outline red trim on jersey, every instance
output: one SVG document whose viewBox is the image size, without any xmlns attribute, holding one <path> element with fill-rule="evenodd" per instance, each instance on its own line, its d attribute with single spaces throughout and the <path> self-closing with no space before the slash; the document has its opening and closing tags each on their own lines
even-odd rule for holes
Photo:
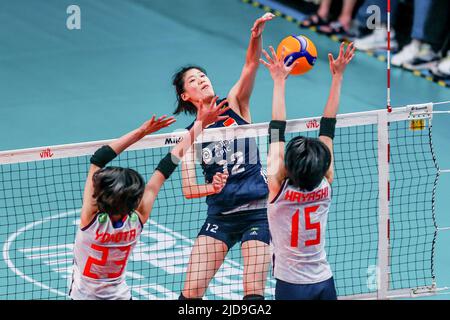
<svg viewBox="0 0 450 320">
<path fill-rule="evenodd" d="M 280 188 L 280 189 L 277 194 L 274 198 L 270 203 L 271 204 L 275 203 L 275 201 L 279 198 L 281 194 L 284 189 L 288 179 L 286 178 L 282 183 L 281 187 Z"/>
<path fill-rule="evenodd" d="M 101 213 L 97 212 L 94 216 L 92 220 L 91 220 L 89 224 L 82 228 L 81 227 L 81 231 L 85 231 L 91 227 L 96 220 L 98 216 Z"/>
</svg>

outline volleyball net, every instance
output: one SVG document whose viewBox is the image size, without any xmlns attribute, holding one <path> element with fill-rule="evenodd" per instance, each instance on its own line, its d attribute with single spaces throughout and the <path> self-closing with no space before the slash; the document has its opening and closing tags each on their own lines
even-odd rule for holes
<svg viewBox="0 0 450 320">
<path fill-rule="evenodd" d="M 432 104 L 395 108 L 390 114 L 383 110 L 339 115 L 334 143 L 335 173 L 332 204 L 330 209 L 326 234 L 326 250 L 332 269 L 339 298 L 343 299 L 409 297 L 432 294 L 437 291 L 434 263 L 437 229 L 434 206 L 438 169 L 432 146 Z M 68 288 L 72 272 L 74 239 L 78 227 L 83 190 L 91 156 L 96 149 L 110 141 L 94 142 L 0 152 L 0 241 L 3 258 L 0 262 L 0 299 L 68 299 Z M 183 196 L 181 169 L 180 165 L 160 191 L 150 217 L 127 265 L 126 278 L 134 299 L 176 299 L 181 291 L 192 246 L 206 217 L 205 198 L 187 199 Z M 182 132 L 173 134 L 151 135 L 132 146 L 113 161 L 111 165 L 134 168 L 148 180 L 159 161 L 180 139 Z M 205 299 L 241 299 L 243 295 L 243 259 L 238 244 L 229 251 L 224 263 L 209 285 L 205 295 Z M 268 149 L 267 123 L 243 126 L 207 130 L 198 140 L 204 142 L 248 137 L 255 138 L 265 168 Z M 317 137 L 320 117 L 288 121 L 286 140 L 300 135 Z M 265 291 L 266 299 L 273 299 L 275 281 L 270 270 Z M 199 180 L 202 175 L 201 166 L 196 165 L 196 174 Z"/>
</svg>

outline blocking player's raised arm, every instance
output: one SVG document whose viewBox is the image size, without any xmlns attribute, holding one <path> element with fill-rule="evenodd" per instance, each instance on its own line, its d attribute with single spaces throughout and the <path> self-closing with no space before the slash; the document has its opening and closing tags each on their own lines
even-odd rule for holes
<svg viewBox="0 0 450 320">
<path fill-rule="evenodd" d="M 94 192 L 93 177 L 97 171 L 104 167 L 124 150 L 147 135 L 170 125 L 176 121 L 173 117 L 166 118 L 164 115 L 157 120 L 154 115 L 150 120 L 147 121 L 138 128 L 126 134 L 107 145 L 103 146 L 97 150 L 91 158 L 91 164 L 86 181 L 83 196 L 83 203 L 81 213 L 81 226 L 85 226 L 89 224 L 97 210 L 95 199 L 93 197 Z"/>
<path fill-rule="evenodd" d="M 323 114 L 320 125 L 319 139 L 329 148 L 332 159 L 330 167 L 326 174 L 327 179 L 331 184 L 334 177 L 333 154 L 333 142 L 336 120 L 336 116 L 338 111 L 340 98 L 340 93 L 345 69 L 348 64 L 353 58 L 355 53 L 355 49 L 352 42 L 349 44 L 346 49 L 344 43 L 341 43 L 338 59 L 334 59 L 331 53 L 328 54 L 331 76 L 332 74 L 332 81 L 329 95 Z"/>
<path fill-rule="evenodd" d="M 297 65 L 295 61 L 291 66 L 287 67 L 284 63 L 285 54 L 283 49 L 280 57 L 278 58 L 273 47 L 270 47 L 272 57 L 263 49 L 263 53 L 268 62 L 262 59 L 260 61 L 269 71 L 274 82 L 272 106 L 272 120 L 269 125 L 269 140 L 268 171 L 269 201 L 278 193 L 282 182 L 286 176 L 284 164 L 284 149 L 285 141 L 284 134 L 286 126 L 285 88 L 286 79 L 292 69 Z"/>
</svg>

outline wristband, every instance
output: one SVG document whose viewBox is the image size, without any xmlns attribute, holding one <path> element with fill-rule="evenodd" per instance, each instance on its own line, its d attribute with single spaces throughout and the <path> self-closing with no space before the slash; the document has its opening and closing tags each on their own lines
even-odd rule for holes
<svg viewBox="0 0 450 320">
<path fill-rule="evenodd" d="M 278 120 L 271 120 L 269 124 L 269 145 L 270 143 L 281 142 L 285 142 L 285 137 L 286 121 Z"/>
</svg>

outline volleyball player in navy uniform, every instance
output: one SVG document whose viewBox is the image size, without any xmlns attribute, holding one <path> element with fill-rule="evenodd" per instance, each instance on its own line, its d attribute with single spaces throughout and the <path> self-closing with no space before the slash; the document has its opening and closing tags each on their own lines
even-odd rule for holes
<svg viewBox="0 0 450 320">
<path fill-rule="evenodd" d="M 203 144 L 197 152 L 188 153 L 183 161 L 183 192 L 186 198 L 207 197 L 208 211 L 206 220 L 199 233 L 192 250 L 180 299 L 197 299 L 202 298 L 211 280 L 224 261 L 226 254 L 236 243 L 241 242 L 241 249 L 244 260 L 244 299 L 264 299 L 265 282 L 270 261 L 269 245 L 270 241 L 267 218 L 267 201 L 268 189 L 265 175 L 261 165 L 255 139 L 223 139 Z M 256 20 L 253 26 L 245 63 L 240 78 L 227 95 L 226 100 L 219 100 L 219 105 L 229 105 L 230 109 L 225 113 L 230 119 L 217 122 L 207 128 L 237 126 L 251 123 L 249 103 L 258 67 L 262 46 L 262 33 L 266 22 L 273 19 L 274 15 L 269 13 Z M 186 66 L 175 74 L 173 81 L 177 93 L 178 105 L 175 114 L 182 112 L 194 114 L 201 105 L 208 104 L 216 98 L 212 85 L 203 68 L 195 66 Z M 195 153 L 200 156 L 206 184 L 198 184 L 194 166 Z"/>
<path fill-rule="evenodd" d="M 326 258 L 325 245 L 326 227 L 331 200 L 331 186 L 334 174 L 333 163 L 333 141 L 342 80 L 346 66 L 353 58 L 355 49 L 350 45 L 345 49 L 342 42 L 338 58 L 334 60 L 332 55 L 328 54 L 332 81 L 329 97 L 320 122 L 319 138 L 311 138 L 300 136 L 292 138 L 285 148 L 284 132 L 286 127 L 285 96 L 285 80 L 294 66 L 287 67 L 284 63 L 284 51 L 278 59 L 274 50 L 271 46 L 272 58 L 263 50 L 267 62 L 261 59 L 261 63 L 268 68 L 274 81 L 272 120 L 269 125 L 270 145 L 268 159 L 268 172 L 269 194 L 268 216 L 273 248 L 273 269 L 276 280 L 275 299 L 280 300 L 336 300 L 337 297 L 331 268 Z"/>
</svg>

